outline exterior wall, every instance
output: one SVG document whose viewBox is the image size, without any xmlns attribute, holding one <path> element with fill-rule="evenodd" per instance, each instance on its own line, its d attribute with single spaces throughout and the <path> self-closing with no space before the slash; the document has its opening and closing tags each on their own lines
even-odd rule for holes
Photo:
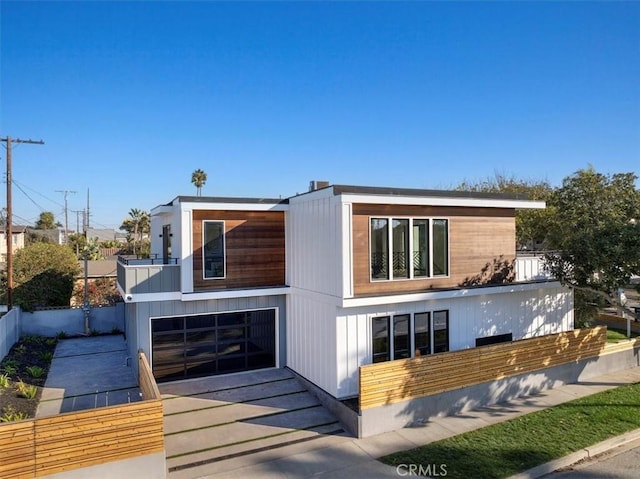
<svg viewBox="0 0 640 479">
<path fill-rule="evenodd" d="M 279 352 L 278 363 L 280 367 L 286 366 L 286 301 L 284 296 L 252 296 L 254 297 L 198 301 L 180 301 L 176 300 L 133 303 L 128 304 L 127 316 L 128 331 L 133 332 L 131 336 L 127 335 L 127 340 L 132 346 L 133 351 L 143 350 L 152 366 L 151 329 L 150 318 L 156 318 L 234 311 L 239 311 L 255 309 L 278 308 L 277 340 Z"/>
<path fill-rule="evenodd" d="M 549 271 L 545 269 L 544 257 L 539 255 L 525 255 L 516 257 L 515 268 L 515 281 L 528 281 L 546 279 L 551 279 L 552 277 Z"/>
<path fill-rule="evenodd" d="M 342 337 L 336 330 L 336 306 L 320 297 L 314 297 L 301 294 L 292 294 L 288 296 L 287 307 L 287 366 L 333 396 L 338 396 L 339 388 L 336 372 L 338 368 L 336 350 L 336 344 Z"/>
<path fill-rule="evenodd" d="M 337 397 L 350 397 L 358 394 L 358 366 L 371 363 L 372 356 L 371 343 L 371 317 L 441 310 L 449 310 L 449 349 L 453 351 L 475 347 L 475 338 L 512 333 L 515 340 L 572 330 L 573 326 L 573 292 L 554 283 L 555 287 L 544 284 L 531 291 L 510 292 L 497 294 L 491 292 L 491 288 L 486 288 L 486 294 L 470 296 L 459 295 L 449 298 L 374 306 L 338 309 L 337 314 L 338 347 L 337 352 Z"/>
<path fill-rule="evenodd" d="M 17 307 L 13 307 L 9 312 L 0 317 L 0 362 L 6 356 L 12 347 L 18 340 L 20 336 L 21 315 L 22 311 Z"/>
<path fill-rule="evenodd" d="M 343 297 L 345 285 L 348 291 L 350 285 L 346 284 L 350 276 L 343 275 L 343 264 L 342 211 L 343 205 L 333 197 L 310 194 L 291 200 L 287 223 L 287 257 L 288 273 L 287 282 L 292 287 L 337 297 Z M 349 266 L 349 257 L 343 259 Z"/>
<path fill-rule="evenodd" d="M 21 312 L 21 335 L 38 335 L 52 337 L 63 331 L 68 335 L 85 335 L 84 312 L 81 308 L 41 310 L 33 312 Z M 111 333 L 115 328 L 122 332 L 125 328 L 124 317 L 124 303 L 117 303 L 116 305 L 90 309 L 89 318 L 89 329 L 102 333 Z"/>
<path fill-rule="evenodd" d="M 464 282 L 481 274 L 484 267 L 499 259 L 511 261 L 515 258 L 515 210 L 503 208 L 437 207 L 406 205 L 353 204 L 353 257 L 354 291 L 355 295 L 378 294 L 419 291 L 431 288 L 448 288 L 460 286 Z M 369 238 L 371 217 L 409 217 L 444 218 L 449 220 L 449 276 L 424 279 L 381 281 L 371 281 L 370 277 Z"/>
<path fill-rule="evenodd" d="M 245 288 L 285 285 L 285 222 L 284 211 L 231 211 L 193 210 L 192 234 L 193 254 L 192 258 L 194 291 L 202 291 L 235 288 Z M 225 220 L 225 278 L 203 279 L 202 224 L 203 220 Z"/>
</svg>

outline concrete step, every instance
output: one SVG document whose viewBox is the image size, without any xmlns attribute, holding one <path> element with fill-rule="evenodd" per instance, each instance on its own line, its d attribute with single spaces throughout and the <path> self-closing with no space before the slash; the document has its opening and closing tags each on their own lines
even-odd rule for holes
<svg viewBox="0 0 640 479">
<path fill-rule="evenodd" d="M 185 479 L 199 477 L 214 470 L 218 472 L 230 471 L 260 463 L 274 460 L 287 456 L 302 453 L 328 445 L 336 443 L 336 436 L 343 437 L 345 441 L 351 440 L 350 436 L 344 432 L 340 424 L 336 422 L 306 430 L 293 430 L 278 436 L 257 438 L 253 440 L 220 448 L 166 459 L 170 479 Z"/>
<path fill-rule="evenodd" d="M 214 426 L 261 417 L 266 415 L 309 408 L 319 405 L 316 397 L 307 392 L 298 393 L 241 403 L 226 403 L 220 406 L 190 410 L 164 416 L 164 426 L 165 436 L 188 430 Z"/>
<path fill-rule="evenodd" d="M 242 442 L 251 441 L 266 437 L 277 436 L 289 430 L 306 429 L 335 422 L 335 418 L 325 409 L 319 405 L 311 408 L 274 415 L 260 416 L 227 424 L 182 432 L 165 436 L 165 447 L 167 451 L 167 457 L 172 457 L 204 449 L 218 448 Z"/>
</svg>

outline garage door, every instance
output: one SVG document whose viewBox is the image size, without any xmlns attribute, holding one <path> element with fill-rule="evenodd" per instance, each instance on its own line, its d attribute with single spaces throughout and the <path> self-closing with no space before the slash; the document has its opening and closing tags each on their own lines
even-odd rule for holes
<svg viewBox="0 0 640 479">
<path fill-rule="evenodd" d="M 152 319 L 152 366 L 155 379 L 160 382 L 199 377 L 272 367 L 276 366 L 276 313 L 275 309 L 236 312 Z"/>
</svg>

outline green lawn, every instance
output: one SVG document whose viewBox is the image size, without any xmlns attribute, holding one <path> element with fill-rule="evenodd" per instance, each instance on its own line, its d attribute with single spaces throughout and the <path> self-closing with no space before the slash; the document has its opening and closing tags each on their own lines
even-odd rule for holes
<svg viewBox="0 0 640 479">
<path fill-rule="evenodd" d="M 626 335 L 626 331 L 622 330 L 614 329 L 607 328 L 607 343 L 617 343 L 623 340 L 628 339 Z M 634 332 L 631 332 L 631 337 L 634 338 L 638 336 L 638 334 Z"/>
<path fill-rule="evenodd" d="M 640 382 L 602 392 L 504 422 L 473 431 L 410 450 L 389 455 L 381 458 L 382 462 L 395 466 L 402 464 L 435 465 L 446 464 L 447 478 L 475 478 L 484 479 L 503 478 L 595 444 L 609 438 L 640 427 Z"/>
</svg>

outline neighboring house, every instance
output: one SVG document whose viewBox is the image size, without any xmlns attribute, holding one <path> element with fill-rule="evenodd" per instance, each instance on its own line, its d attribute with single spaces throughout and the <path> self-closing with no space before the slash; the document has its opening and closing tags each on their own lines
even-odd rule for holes
<svg viewBox="0 0 640 479">
<path fill-rule="evenodd" d="M 28 227 L 21 225 L 13 225 L 12 230 L 12 252 L 14 253 L 18 250 L 24 248 L 25 244 L 25 233 Z M 0 233 L 0 263 L 6 263 L 7 259 L 7 240 L 6 231 L 3 229 Z"/>
<path fill-rule="evenodd" d="M 125 242 L 127 237 L 121 233 L 116 232 L 116 230 L 112 229 L 102 229 L 90 228 L 86 230 L 86 236 L 87 240 L 96 240 L 101 243 L 106 242 L 114 241 Z"/>
<path fill-rule="evenodd" d="M 181 196 L 151 211 L 151 260 L 121 259 L 118 264 L 118 285 L 125 302 L 127 337 L 133 354 L 142 348 L 150 359 L 154 375 L 159 382 L 272 367 L 287 366 L 334 397 L 342 400 L 358 394 L 358 367 L 371 363 L 438 353 L 566 331 L 573 328 L 573 293 L 553 280 L 511 282 L 515 257 L 515 211 L 522 208 L 544 208 L 544 203 L 515 196 L 462 192 L 344 186 L 333 185 L 285 199 L 215 198 Z"/>
<path fill-rule="evenodd" d="M 48 240 L 52 242 L 60 245 L 65 244 L 66 235 L 65 234 L 65 230 L 61 228 L 51 229 L 43 229 L 29 228 L 28 232 L 48 238 Z M 73 231 L 68 231 L 67 234 L 73 234 Z"/>
</svg>

